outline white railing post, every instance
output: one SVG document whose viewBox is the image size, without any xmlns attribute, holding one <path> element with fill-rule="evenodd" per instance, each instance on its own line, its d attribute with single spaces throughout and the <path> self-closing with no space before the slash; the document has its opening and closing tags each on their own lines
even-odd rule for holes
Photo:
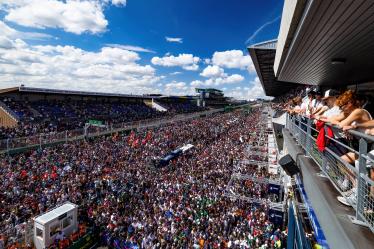
<svg viewBox="0 0 374 249">
<path fill-rule="evenodd" d="M 365 191 L 362 191 L 366 186 L 364 179 L 361 176 L 361 174 L 367 174 L 366 171 L 366 159 L 363 155 L 367 156 L 367 142 L 364 138 L 360 138 L 359 143 L 359 166 L 357 178 L 358 183 L 357 184 L 357 191 L 356 195 L 357 199 L 356 218 L 357 220 L 362 221 L 362 219 L 359 214 L 363 214 L 364 210 Z"/>
<path fill-rule="evenodd" d="M 305 142 L 306 155 L 308 156 L 312 155 L 310 154 L 311 146 L 311 140 L 312 142 L 311 136 L 312 138 L 311 131 L 311 125 L 312 123 L 310 118 L 308 118 L 307 121 L 307 132 Z"/>
</svg>

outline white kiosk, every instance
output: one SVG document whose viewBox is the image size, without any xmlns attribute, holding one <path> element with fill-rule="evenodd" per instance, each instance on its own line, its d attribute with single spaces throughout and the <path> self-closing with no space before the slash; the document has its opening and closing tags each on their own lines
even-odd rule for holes
<svg viewBox="0 0 374 249">
<path fill-rule="evenodd" d="M 66 202 L 66 203 L 51 210 L 46 213 L 41 215 L 34 218 L 34 244 L 37 249 L 42 249 L 46 248 L 51 245 L 54 241 L 57 234 L 62 231 L 66 237 L 77 231 L 78 227 L 77 216 L 78 206 L 70 202 Z"/>
</svg>

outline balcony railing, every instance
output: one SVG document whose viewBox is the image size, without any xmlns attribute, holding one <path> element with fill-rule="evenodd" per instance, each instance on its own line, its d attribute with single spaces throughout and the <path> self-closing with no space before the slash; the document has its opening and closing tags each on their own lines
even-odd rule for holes
<svg viewBox="0 0 374 249">
<path fill-rule="evenodd" d="M 323 151 L 318 148 L 316 142 L 316 135 L 320 132 L 312 126 L 313 120 L 304 117 L 287 115 L 286 127 L 296 139 L 300 145 L 304 150 L 306 155 L 311 157 L 320 168 L 323 174 L 329 179 L 332 184 L 348 202 L 352 206 L 355 211 L 355 217 L 350 217 L 352 222 L 369 227 L 372 232 L 374 232 L 374 181 L 369 176 L 370 167 L 374 167 L 374 160 L 367 156 L 369 147 L 374 141 L 374 136 L 367 135 L 354 130 L 349 130 L 347 133 L 359 142 L 358 150 L 341 142 L 333 137 L 325 135 L 325 139 L 340 146 L 353 153 L 358 157 L 354 166 L 345 161 L 327 146 Z M 329 123 L 324 125 L 332 127 Z"/>
</svg>

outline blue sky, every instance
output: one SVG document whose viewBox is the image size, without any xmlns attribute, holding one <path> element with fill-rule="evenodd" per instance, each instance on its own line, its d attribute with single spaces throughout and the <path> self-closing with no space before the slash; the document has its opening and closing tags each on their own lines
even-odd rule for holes
<svg viewBox="0 0 374 249">
<path fill-rule="evenodd" d="M 226 94 L 241 99 L 259 97 L 263 95 L 253 64 L 246 50 L 246 45 L 276 38 L 278 34 L 283 1 L 275 0 L 260 1 L 248 0 L 85 0 L 78 1 L 72 0 L 63 1 L 52 0 L 0 0 L 0 86 L 5 87 L 22 83 L 28 86 L 95 91 L 133 93 L 146 93 L 155 92 L 174 95 L 193 94 L 195 87 L 211 87 L 223 89 Z"/>
</svg>

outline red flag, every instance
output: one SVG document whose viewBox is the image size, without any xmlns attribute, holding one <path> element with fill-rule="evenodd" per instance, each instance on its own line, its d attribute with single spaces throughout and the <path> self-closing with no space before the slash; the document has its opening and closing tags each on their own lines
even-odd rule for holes
<svg viewBox="0 0 374 249">
<path fill-rule="evenodd" d="M 21 178 L 24 178 L 22 179 L 27 178 L 28 174 L 27 176 L 27 171 L 26 170 L 22 170 L 20 176 L 21 174 Z"/>
<path fill-rule="evenodd" d="M 147 143 L 147 139 L 142 139 L 142 145 L 145 145 Z"/>
<path fill-rule="evenodd" d="M 55 180 L 56 179 L 57 179 L 58 176 L 56 172 L 54 172 L 50 175 L 51 179 Z"/>
<path fill-rule="evenodd" d="M 148 131 L 146 137 L 146 141 L 150 141 L 152 138 L 152 131 Z"/>
<path fill-rule="evenodd" d="M 132 144 L 135 138 L 135 132 L 132 130 L 128 139 L 129 146 L 131 144 Z"/>
<path fill-rule="evenodd" d="M 138 146 L 139 142 L 139 138 L 137 138 L 137 139 L 133 141 L 132 146 L 133 148 Z"/>
<path fill-rule="evenodd" d="M 46 180 L 48 180 L 49 176 L 48 172 L 45 172 L 43 175 L 43 179 Z"/>
</svg>

